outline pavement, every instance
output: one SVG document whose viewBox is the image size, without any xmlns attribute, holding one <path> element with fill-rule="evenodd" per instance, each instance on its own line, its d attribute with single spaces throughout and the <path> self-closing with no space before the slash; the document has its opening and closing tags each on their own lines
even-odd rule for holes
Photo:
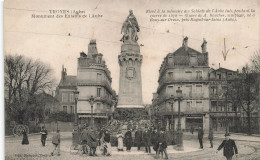
<svg viewBox="0 0 260 160">
<path fill-rule="evenodd" d="M 53 146 L 51 143 L 51 138 L 53 133 L 49 133 L 45 147 L 41 147 L 40 135 L 36 134 L 28 136 L 30 144 L 28 145 L 21 145 L 21 141 L 22 137 L 6 137 L 5 142 L 5 159 L 9 160 L 10 159 L 60 159 L 64 160 L 79 159 L 93 159 L 97 160 L 110 159 L 126 160 L 131 159 L 136 159 L 145 160 L 156 159 L 155 153 L 151 146 L 152 153 L 148 154 L 144 152 L 144 147 L 141 147 L 141 151 L 137 151 L 137 147 L 132 147 L 131 152 L 118 152 L 116 147 L 112 147 L 112 157 L 107 157 L 101 156 L 101 152 L 98 146 L 97 151 L 98 157 L 91 157 L 83 155 L 76 150 L 71 150 L 70 148 L 72 145 L 72 132 L 61 132 L 61 156 L 50 156 L 51 151 L 52 153 Z M 216 150 L 219 144 L 222 142 L 223 134 L 215 134 L 214 144 L 214 148 L 209 148 L 210 145 L 205 134 L 204 143 L 204 149 L 199 149 L 199 144 L 197 138 L 197 133 L 192 134 L 188 133 L 184 133 L 184 151 L 177 151 L 174 146 L 168 146 L 167 151 L 169 155 L 169 159 L 174 159 L 189 160 L 194 159 L 207 160 L 211 159 L 216 160 L 224 160 L 222 151 L 216 153 Z M 260 159 L 260 146 L 257 138 L 255 142 L 255 137 L 249 136 L 238 136 L 233 135 L 233 139 L 236 138 L 244 141 L 236 141 L 239 152 L 239 160 Z"/>
</svg>

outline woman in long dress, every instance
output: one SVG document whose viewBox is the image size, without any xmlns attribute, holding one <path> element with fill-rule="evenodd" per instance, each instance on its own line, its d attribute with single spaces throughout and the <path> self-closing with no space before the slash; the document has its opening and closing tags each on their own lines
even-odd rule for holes
<svg viewBox="0 0 260 160">
<path fill-rule="evenodd" d="M 118 139 L 118 151 L 123 151 L 123 133 L 122 135 L 121 131 L 118 131 L 117 137 Z"/>
<path fill-rule="evenodd" d="M 22 132 L 23 136 L 22 143 L 22 145 L 26 145 L 29 144 L 28 138 L 25 128 Z"/>
</svg>

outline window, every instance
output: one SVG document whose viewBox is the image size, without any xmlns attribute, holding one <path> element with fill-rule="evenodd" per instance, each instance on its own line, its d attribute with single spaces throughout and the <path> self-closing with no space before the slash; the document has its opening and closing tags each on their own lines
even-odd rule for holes
<svg viewBox="0 0 260 160">
<path fill-rule="evenodd" d="M 202 85 L 196 85 L 196 93 L 202 93 Z"/>
<path fill-rule="evenodd" d="M 67 102 L 68 100 L 68 94 L 66 93 L 62 93 L 62 102 Z"/>
<path fill-rule="evenodd" d="M 215 86 L 212 86 L 211 89 L 211 94 L 213 95 L 217 95 L 217 91 Z"/>
<path fill-rule="evenodd" d="M 73 106 L 70 106 L 70 113 L 74 114 L 72 113 L 74 113 L 74 110 Z"/>
<path fill-rule="evenodd" d="M 192 95 L 192 86 L 190 85 L 188 86 L 186 86 L 188 91 L 188 96 L 191 97 Z"/>
<path fill-rule="evenodd" d="M 198 80 L 202 79 L 202 71 L 196 71 L 196 79 Z"/>
<path fill-rule="evenodd" d="M 101 95 L 101 88 L 97 88 L 97 97 L 100 97 Z"/>
<path fill-rule="evenodd" d="M 173 79 L 173 72 L 168 72 L 168 79 Z"/>
<path fill-rule="evenodd" d="M 70 94 L 70 102 L 74 102 L 74 94 Z"/>
<path fill-rule="evenodd" d="M 96 110 L 98 112 L 102 111 L 101 110 L 101 104 L 99 103 L 97 103 Z"/>
<path fill-rule="evenodd" d="M 168 95 L 173 95 L 174 93 L 173 86 L 168 86 L 167 91 Z"/>
<path fill-rule="evenodd" d="M 101 57 L 98 57 L 98 64 L 102 63 L 101 62 Z"/>
<path fill-rule="evenodd" d="M 217 74 L 217 77 L 220 81 L 221 77 L 221 74 Z"/>
<path fill-rule="evenodd" d="M 191 108 L 191 101 L 188 101 L 187 104 L 187 110 L 190 110 Z"/>
<path fill-rule="evenodd" d="M 67 106 L 63 106 L 63 111 L 66 112 L 67 112 Z"/>
<path fill-rule="evenodd" d="M 192 77 L 192 71 L 185 71 L 185 75 L 186 74 L 188 79 L 191 79 Z"/>
<path fill-rule="evenodd" d="M 173 57 L 171 56 L 169 57 L 168 58 L 168 63 L 171 64 L 173 63 Z"/>
<path fill-rule="evenodd" d="M 196 101 L 196 107 L 201 107 L 202 105 L 202 101 Z"/>
<path fill-rule="evenodd" d="M 97 81 L 100 81 L 101 79 L 102 74 L 101 73 L 97 73 Z"/>
</svg>

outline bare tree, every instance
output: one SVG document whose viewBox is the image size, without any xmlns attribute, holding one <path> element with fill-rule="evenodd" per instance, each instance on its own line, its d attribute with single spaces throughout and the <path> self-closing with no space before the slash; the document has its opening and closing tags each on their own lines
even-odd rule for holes
<svg viewBox="0 0 260 160">
<path fill-rule="evenodd" d="M 6 102 L 6 109 L 7 113 L 17 121 L 23 122 L 25 117 L 26 112 L 30 111 L 30 107 L 36 104 L 35 101 L 35 96 L 40 93 L 44 91 L 49 91 L 52 86 L 54 81 L 52 78 L 52 73 L 50 67 L 43 63 L 38 60 L 36 61 L 33 60 L 20 55 L 6 55 L 4 60 L 5 82 L 5 90 L 7 95 Z"/>
<path fill-rule="evenodd" d="M 253 72 L 251 68 L 248 65 L 242 68 L 244 69 L 240 75 L 240 78 L 236 79 L 236 80 L 231 82 L 230 87 L 229 95 L 231 98 L 234 104 L 234 106 L 239 106 L 246 115 L 246 118 L 248 130 L 248 134 L 252 134 L 252 126 L 251 122 L 252 118 L 252 113 L 255 112 L 257 107 L 256 102 L 259 95 L 259 83 L 257 80 L 257 74 Z"/>
<path fill-rule="evenodd" d="M 260 50 L 257 51 L 256 50 L 253 56 L 252 56 L 250 60 L 252 71 L 256 72 L 260 72 Z"/>
</svg>

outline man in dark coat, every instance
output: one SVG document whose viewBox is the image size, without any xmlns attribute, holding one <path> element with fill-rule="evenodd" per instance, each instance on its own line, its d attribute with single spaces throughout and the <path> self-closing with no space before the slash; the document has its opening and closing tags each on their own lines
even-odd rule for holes
<svg viewBox="0 0 260 160">
<path fill-rule="evenodd" d="M 135 133 L 135 141 L 137 145 L 138 151 L 140 151 L 140 149 L 142 141 L 142 131 L 140 127 L 139 127 L 137 131 Z"/>
<path fill-rule="evenodd" d="M 44 126 L 43 125 L 41 132 L 40 131 L 41 136 L 41 140 L 42 146 L 45 146 L 45 143 L 48 133 Z"/>
<path fill-rule="evenodd" d="M 125 139 L 126 151 L 129 151 L 127 152 L 131 151 L 132 143 L 132 134 L 130 129 L 128 129 L 128 130 L 125 134 Z"/>
<path fill-rule="evenodd" d="M 98 143 L 96 136 L 96 135 L 93 128 L 91 127 L 89 132 L 88 130 L 87 139 L 87 143 L 90 149 L 89 155 L 92 156 L 97 156 L 95 152 L 96 152 L 96 150 Z"/>
<path fill-rule="evenodd" d="M 85 127 L 81 134 L 81 141 L 83 152 L 83 154 L 88 154 L 87 145 L 88 133 L 86 128 Z"/>
<path fill-rule="evenodd" d="M 145 131 L 143 133 L 143 140 L 145 145 L 145 149 L 146 151 L 144 152 L 148 153 L 147 152 L 151 153 L 150 144 L 151 146 L 151 133 L 148 129 L 148 127 L 145 127 Z"/>
<path fill-rule="evenodd" d="M 152 130 L 151 138 L 151 142 L 153 146 L 154 151 L 156 152 L 156 156 L 158 156 L 159 141 L 159 134 L 156 128 L 154 128 L 153 132 Z"/>
<path fill-rule="evenodd" d="M 214 129 L 210 128 L 208 138 L 210 142 L 211 147 L 209 148 L 213 148 L 213 130 Z"/>
<path fill-rule="evenodd" d="M 200 145 L 200 148 L 203 149 L 203 137 L 204 133 L 202 128 L 200 126 L 198 132 L 198 137 Z"/>
<path fill-rule="evenodd" d="M 216 153 L 224 147 L 223 154 L 226 158 L 228 160 L 232 160 L 233 154 L 234 156 L 234 150 L 237 157 L 238 153 L 238 151 L 234 140 L 230 139 L 230 134 L 228 133 L 226 134 L 225 135 L 225 140 L 223 140 L 223 141 L 218 148 L 216 152 Z"/>
<path fill-rule="evenodd" d="M 167 148 L 167 137 L 164 129 L 161 129 L 161 131 L 159 137 L 159 153 L 160 151 L 159 155 L 161 152 L 162 159 L 163 157 L 163 153 L 165 153 L 165 159 L 168 159 L 168 156 L 166 148 Z"/>
</svg>

